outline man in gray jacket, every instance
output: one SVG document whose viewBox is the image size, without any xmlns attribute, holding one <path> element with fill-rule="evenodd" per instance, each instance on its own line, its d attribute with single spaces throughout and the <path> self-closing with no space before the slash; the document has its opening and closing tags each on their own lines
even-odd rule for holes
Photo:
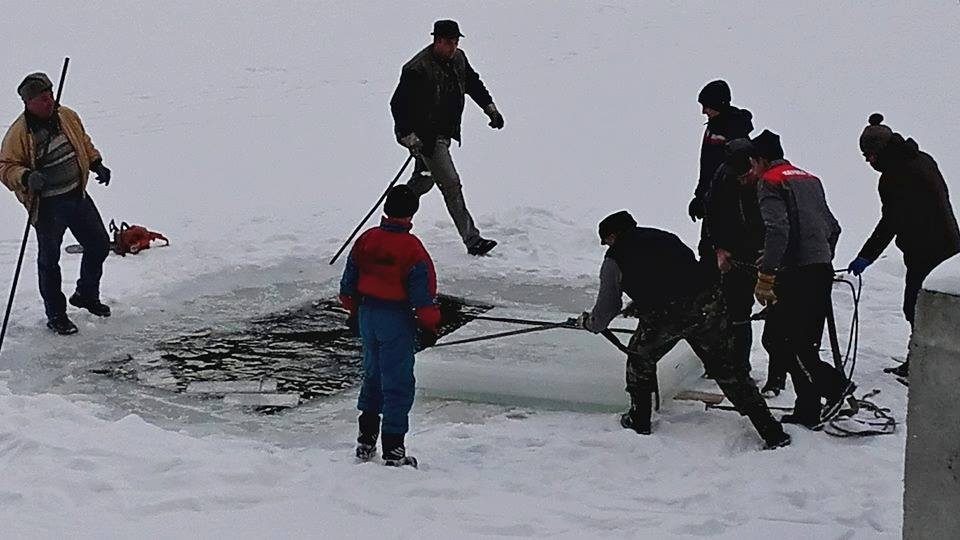
<svg viewBox="0 0 960 540">
<path fill-rule="evenodd" d="M 580 326 L 594 333 L 602 333 L 621 310 L 623 293 L 627 294 L 633 302 L 627 313 L 639 318 L 638 329 L 629 343 L 626 373 L 626 388 L 631 400 L 630 410 L 621 416 L 621 425 L 643 435 L 651 433 L 651 398 L 656 385 L 656 363 L 682 339 L 688 342 L 725 395 L 742 415 L 748 416 L 769 449 L 788 445 L 791 439 L 772 416 L 742 362 L 735 362 L 732 356 L 733 338 L 721 295 L 709 268 L 700 265 L 693 253 L 677 236 L 666 231 L 638 226 L 629 212 L 621 211 L 606 217 L 599 225 L 600 243 L 610 246 L 601 267 L 600 288 L 595 306 L 591 312 L 584 312 L 577 321 Z"/>
<path fill-rule="evenodd" d="M 822 399 L 827 399 L 827 409 L 831 409 L 856 387 L 842 372 L 819 358 L 819 350 L 825 319 L 831 300 L 833 275 L 832 260 L 841 229 L 827 204 L 823 187 L 819 178 L 790 164 L 784 157 L 779 136 L 765 129 L 760 135 L 751 141 L 751 166 L 759 178 L 758 193 L 761 213 L 765 226 L 764 249 L 759 265 L 755 296 L 762 306 L 770 306 L 767 323 L 777 330 L 776 335 L 768 335 L 771 353 L 784 358 L 796 393 L 794 412 L 783 417 L 782 422 L 799 424 L 812 428 L 821 423 Z"/>
</svg>

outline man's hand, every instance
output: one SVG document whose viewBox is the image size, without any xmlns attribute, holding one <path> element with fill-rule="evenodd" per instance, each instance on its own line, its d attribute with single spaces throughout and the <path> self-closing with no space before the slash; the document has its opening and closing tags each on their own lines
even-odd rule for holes
<svg viewBox="0 0 960 540">
<path fill-rule="evenodd" d="M 590 313 L 585 311 L 577 317 L 572 317 L 568 318 L 564 325 L 568 327 L 580 329 L 588 329 L 587 325 L 590 319 Z"/>
<path fill-rule="evenodd" d="M 504 121 L 503 117 L 496 107 L 495 104 L 491 103 L 484 110 L 490 119 L 489 126 L 495 129 L 502 129 L 504 126 Z"/>
<path fill-rule="evenodd" d="M 688 208 L 688 213 L 691 219 L 695 222 L 699 219 L 703 219 L 705 215 L 705 208 L 704 203 L 700 197 L 696 196 L 689 202 Z"/>
<path fill-rule="evenodd" d="M 776 276 L 759 272 L 755 289 L 755 297 L 761 306 L 772 306 L 778 301 L 774 291 L 775 277 Z"/>
<path fill-rule="evenodd" d="M 856 276 L 860 276 L 872 262 L 864 257 L 860 257 L 858 256 L 849 264 L 848 268 L 848 272 L 853 274 Z"/>
<path fill-rule="evenodd" d="M 417 337 L 419 345 L 423 349 L 434 346 L 437 341 L 439 336 L 436 332 L 420 327 L 418 329 L 418 333 Z"/>
<path fill-rule="evenodd" d="M 411 133 L 398 139 L 399 143 L 410 151 L 414 155 L 419 155 L 421 152 L 423 147 L 423 143 L 415 133 Z"/>
<path fill-rule="evenodd" d="M 35 170 L 29 173 L 22 181 L 24 187 L 33 192 L 38 194 L 42 191 L 46 183 L 46 176 Z"/>
<path fill-rule="evenodd" d="M 726 273 L 730 271 L 733 267 L 731 260 L 732 260 L 732 254 L 728 251 L 721 248 L 717 248 L 716 251 L 717 265 L 722 273 Z"/>
<path fill-rule="evenodd" d="M 102 161 L 99 161 L 93 166 L 92 171 L 96 173 L 96 180 L 101 184 L 105 186 L 109 186 L 112 174 L 110 169 L 103 165 Z"/>
</svg>

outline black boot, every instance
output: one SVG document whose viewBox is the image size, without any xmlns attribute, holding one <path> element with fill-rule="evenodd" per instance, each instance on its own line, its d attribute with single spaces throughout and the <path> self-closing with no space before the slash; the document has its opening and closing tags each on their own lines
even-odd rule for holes
<svg viewBox="0 0 960 540">
<path fill-rule="evenodd" d="M 621 415 L 620 422 L 622 427 L 633 430 L 639 434 L 647 435 L 651 433 L 651 419 L 652 407 L 651 400 L 652 392 L 641 391 L 631 394 L 631 407 L 627 412 Z"/>
<path fill-rule="evenodd" d="M 61 335 L 67 335 L 76 334 L 78 330 L 77 326 L 64 314 L 48 319 L 47 327 L 52 330 Z"/>
<path fill-rule="evenodd" d="M 404 443 L 405 434 L 394 434 L 384 433 L 382 438 L 383 452 L 383 459 L 384 465 L 393 467 L 410 466 L 414 468 L 418 468 L 418 461 L 412 456 L 406 455 Z"/>
<path fill-rule="evenodd" d="M 778 396 L 784 389 L 785 383 L 783 380 L 776 380 L 773 378 L 768 377 L 767 381 L 764 385 L 760 392 L 766 398 L 770 398 Z"/>
<path fill-rule="evenodd" d="M 896 377 L 900 377 L 907 378 L 909 375 L 909 359 L 898 366 L 883 369 L 883 372 L 895 375 Z"/>
<path fill-rule="evenodd" d="M 469 255 L 482 256 L 490 252 L 497 245 L 497 241 L 482 238 L 467 249 Z"/>
<path fill-rule="evenodd" d="M 801 412 L 788 413 L 781 418 L 781 424 L 789 424 L 800 425 L 809 429 L 816 429 L 820 424 L 820 419 L 819 412 L 815 411 L 811 412 Z"/>
<path fill-rule="evenodd" d="M 791 441 L 790 437 L 783 429 L 781 423 L 776 421 L 765 407 L 761 410 L 757 410 L 747 415 L 750 420 L 765 443 L 764 448 L 768 450 L 783 447 L 789 445 Z"/>
<path fill-rule="evenodd" d="M 111 314 L 111 310 L 108 305 L 103 304 L 97 299 L 84 299 L 76 292 L 69 298 L 69 303 L 74 306 L 86 310 L 99 317 L 109 317 Z"/>
<path fill-rule="evenodd" d="M 376 444 L 379 433 L 380 421 L 380 415 L 369 412 L 362 412 L 358 419 L 359 429 L 359 435 L 357 439 L 356 457 L 363 461 L 368 461 L 374 457 L 376 453 Z"/>
</svg>

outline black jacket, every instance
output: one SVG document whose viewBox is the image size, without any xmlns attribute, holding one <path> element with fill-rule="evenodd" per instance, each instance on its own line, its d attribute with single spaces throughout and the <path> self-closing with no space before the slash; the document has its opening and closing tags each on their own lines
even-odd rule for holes
<svg viewBox="0 0 960 540">
<path fill-rule="evenodd" d="M 913 139 L 904 140 L 900 134 L 894 134 L 892 139 L 878 157 L 876 167 L 882 173 L 879 180 L 879 190 L 882 206 L 882 215 L 873 232 L 860 251 L 860 256 L 872 261 L 876 260 L 895 236 L 897 246 L 904 254 L 904 261 L 908 267 L 933 266 L 960 251 L 960 231 L 949 198 L 947 186 L 935 161 L 931 156 L 921 151 Z"/>
<path fill-rule="evenodd" d="M 432 43 L 417 54 L 403 66 L 399 82 L 390 103 L 395 125 L 395 133 L 398 139 L 414 132 L 424 143 L 424 154 L 431 155 L 437 137 L 447 137 L 459 141 L 461 137 L 461 119 L 465 101 L 464 96 L 468 95 L 482 108 L 492 103 L 492 98 L 478 75 L 471 66 L 462 50 L 458 50 L 450 61 L 443 60 L 434 55 Z"/>
<path fill-rule="evenodd" d="M 607 251 L 606 256 L 614 260 L 621 271 L 621 288 L 642 311 L 665 307 L 670 302 L 694 297 L 712 284 L 697 261 L 692 250 L 675 235 L 666 231 L 650 228 L 636 227 L 618 234 L 615 244 Z"/>
<path fill-rule="evenodd" d="M 764 224 L 759 205 L 756 182 L 742 183 L 737 175 L 731 172 L 725 163 L 717 169 L 712 185 L 705 221 L 710 231 L 713 247 L 726 250 L 732 254 L 736 260 L 753 265 L 763 249 L 764 237 Z"/>
<path fill-rule="evenodd" d="M 752 120 L 752 113 L 748 110 L 730 106 L 727 110 L 721 111 L 720 114 L 708 120 L 701 148 L 700 159 L 700 171 L 698 183 L 695 190 L 695 196 L 703 199 L 708 196 L 712 180 L 718 168 L 725 160 L 725 144 L 731 140 L 739 138 L 746 138 L 753 129 Z"/>
</svg>

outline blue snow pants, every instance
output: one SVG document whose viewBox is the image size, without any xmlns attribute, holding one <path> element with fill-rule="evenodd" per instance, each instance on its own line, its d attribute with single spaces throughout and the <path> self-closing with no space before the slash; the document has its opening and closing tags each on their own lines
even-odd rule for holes
<svg viewBox="0 0 960 540">
<path fill-rule="evenodd" d="M 357 406 L 360 411 L 382 415 L 382 433 L 393 434 L 405 434 L 409 429 L 408 414 L 412 407 L 415 393 L 414 360 L 416 341 L 416 325 L 414 315 L 409 305 L 405 303 L 380 301 L 367 297 L 362 300 L 359 310 L 359 323 L 363 349 L 363 377 Z"/>
</svg>

